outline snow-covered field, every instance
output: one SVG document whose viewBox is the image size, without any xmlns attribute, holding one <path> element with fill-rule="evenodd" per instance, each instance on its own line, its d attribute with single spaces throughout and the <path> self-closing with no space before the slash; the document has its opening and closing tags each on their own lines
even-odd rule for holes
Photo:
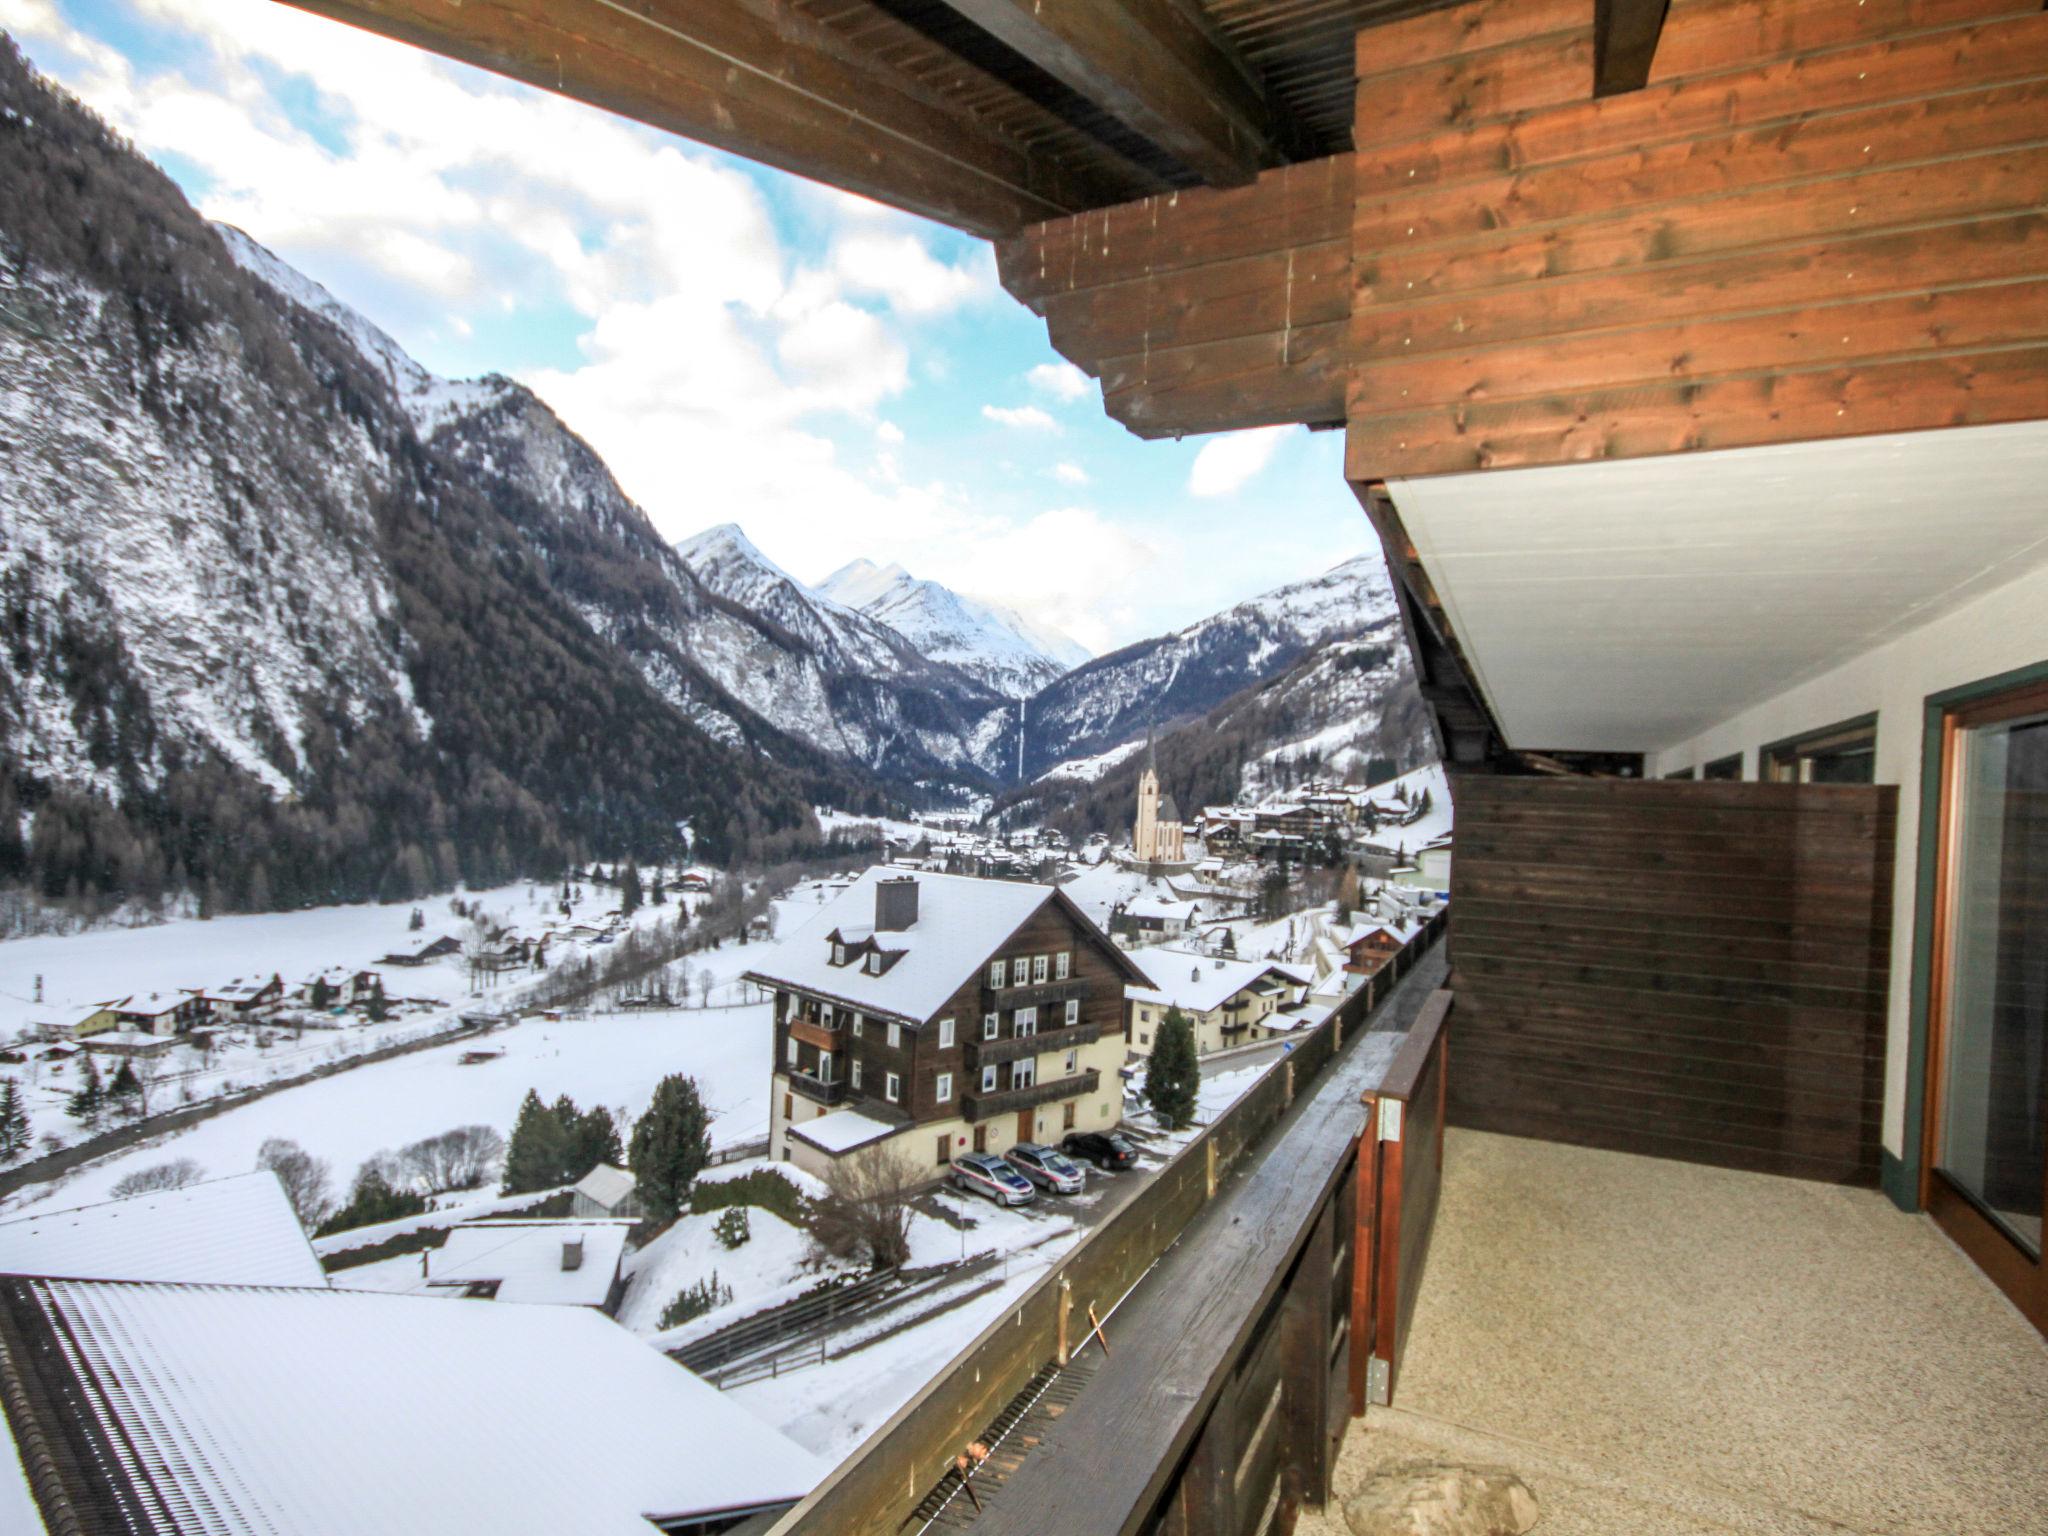
<svg viewBox="0 0 2048 1536">
<path fill-rule="evenodd" d="M 92 1163 L 53 1184 L 34 1185 L 13 1199 L 11 1210 L 41 1205 L 72 1206 L 106 1198 L 111 1185 L 126 1173 L 174 1158 L 191 1157 L 212 1177 L 248 1171 L 264 1139 L 285 1136 L 329 1163 L 338 1189 L 370 1155 L 464 1124 L 486 1124 L 509 1136 L 521 1100 L 530 1088 L 549 1101 L 566 1093 L 581 1106 L 604 1105 L 629 1124 L 643 1112 L 659 1079 L 677 1071 L 694 1077 L 712 1113 L 714 1146 L 747 1140 L 766 1134 L 771 1042 L 770 1004 L 741 1007 L 602 1014 L 556 1022 L 531 1019 L 481 1038 L 423 1050 L 285 1090 Z M 459 1058 L 468 1050 L 501 1051 L 493 1060 L 462 1066 Z"/>
</svg>

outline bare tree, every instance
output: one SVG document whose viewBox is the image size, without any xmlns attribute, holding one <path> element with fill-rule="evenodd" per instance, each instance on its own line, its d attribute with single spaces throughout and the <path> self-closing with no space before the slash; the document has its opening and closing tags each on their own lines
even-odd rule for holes
<svg viewBox="0 0 2048 1536">
<path fill-rule="evenodd" d="M 180 1158 L 129 1173 L 115 1182 L 110 1191 L 111 1198 L 120 1199 L 152 1192 L 181 1189 L 202 1181 L 205 1170 L 192 1158 Z"/>
<path fill-rule="evenodd" d="M 907 1154 L 882 1146 L 851 1153 L 836 1160 L 825 1178 L 826 1194 L 813 1203 L 811 1228 L 814 1239 L 829 1253 L 845 1259 L 863 1261 L 878 1269 L 899 1266 L 908 1260 L 912 1193 L 921 1181 L 920 1173 Z"/>
<path fill-rule="evenodd" d="M 307 1231 L 316 1228 L 332 1210 L 329 1167 L 325 1161 L 314 1157 L 294 1142 L 283 1138 L 269 1138 L 260 1146 L 256 1161 L 257 1169 L 268 1169 L 277 1176 L 296 1215 Z"/>
<path fill-rule="evenodd" d="M 708 1009 L 715 984 L 715 978 L 710 968 L 701 968 L 698 972 L 696 980 L 700 999 L 700 1006 Z"/>
<path fill-rule="evenodd" d="M 460 1127 L 413 1143 L 396 1155 L 390 1181 L 394 1189 L 410 1182 L 426 1194 L 478 1188 L 494 1176 L 506 1152 L 504 1137 L 491 1126 L 478 1124 Z"/>
</svg>

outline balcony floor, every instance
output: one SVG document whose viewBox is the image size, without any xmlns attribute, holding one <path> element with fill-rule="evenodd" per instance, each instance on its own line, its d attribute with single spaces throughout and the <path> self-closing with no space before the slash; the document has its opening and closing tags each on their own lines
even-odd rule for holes
<svg viewBox="0 0 2048 1536">
<path fill-rule="evenodd" d="M 1510 1467 L 1522 1476 L 1543 1506 L 1536 1536 L 1699 1536 L 1727 1532 L 1933 1536 L 2048 1534 L 2048 1344 L 1924 1217 L 1903 1215 L 1878 1193 L 1452 1129 L 1440 1213 L 1391 1410 L 1374 1410 L 1351 1431 L 1335 1480 L 1339 1502 L 1377 1472 L 1414 1460 Z M 1304 1536 L 1337 1536 L 1347 1528 L 1335 1507 L 1298 1525 Z"/>
</svg>

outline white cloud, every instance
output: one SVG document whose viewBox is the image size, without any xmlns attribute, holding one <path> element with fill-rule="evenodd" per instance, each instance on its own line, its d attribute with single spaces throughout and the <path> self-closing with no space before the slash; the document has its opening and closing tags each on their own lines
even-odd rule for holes
<svg viewBox="0 0 2048 1536">
<path fill-rule="evenodd" d="M 905 435 L 900 427 L 888 420 L 882 420 L 876 425 L 875 434 L 878 441 L 886 446 L 899 446 L 905 441 Z"/>
<path fill-rule="evenodd" d="M 1071 403 L 1087 396 L 1094 388 L 1094 381 L 1084 372 L 1073 364 L 1064 362 L 1055 364 L 1039 364 L 1030 369 L 1025 376 L 1030 387 L 1062 403 Z"/>
<path fill-rule="evenodd" d="M 1070 461 L 1062 461 L 1055 464 L 1049 472 L 1054 479 L 1071 486 L 1082 486 L 1088 484 L 1090 478 L 1085 470 L 1079 465 Z"/>
<path fill-rule="evenodd" d="M 900 314 L 919 316 L 944 314 L 967 302 L 988 297 L 994 290 L 992 258 L 985 251 L 959 266 L 940 261 L 920 239 L 910 233 L 890 234 L 863 228 L 840 238 L 831 251 L 830 266 L 847 290 L 881 296 Z"/>
<path fill-rule="evenodd" d="M 1058 425 L 1048 413 L 1036 406 L 1002 407 L 986 403 L 980 410 L 985 419 L 1011 429 L 1055 432 L 1059 430 Z"/>
<path fill-rule="evenodd" d="M 1203 446 L 1192 465 L 1187 484 L 1190 494 L 1199 497 L 1219 497 L 1233 494 L 1240 490 L 1267 466 L 1284 437 L 1295 429 L 1279 426 L 1238 432 L 1215 438 Z"/>
<path fill-rule="evenodd" d="M 1042 511 L 1024 522 L 989 529 L 978 539 L 919 557 L 920 572 L 972 596 L 1007 606 L 1059 629 L 1097 653 L 1111 649 L 1130 633 L 1137 617 L 1128 600 L 1159 572 L 1161 548 L 1089 508 L 1069 506 Z M 991 573 L 1000 573 L 1000 584 L 991 584 Z"/>
</svg>

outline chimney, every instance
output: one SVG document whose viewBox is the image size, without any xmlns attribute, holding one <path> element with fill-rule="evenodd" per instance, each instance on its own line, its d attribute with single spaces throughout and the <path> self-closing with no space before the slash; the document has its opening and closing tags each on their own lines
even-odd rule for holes
<svg viewBox="0 0 2048 1536">
<path fill-rule="evenodd" d="M 564 1239 L 562 1246 L 561 1268 L 564 1273 L 580 1270 L 584 1255 L 584 1240 L 582 1236 Z"/>
<path fill-rule="evenodd" d="M 905 932 L 917 922 L 919 913 L 919 897 L 918 882 L 911 875 L 880 879 L 876 885 L 875 928 L 877 932 Z"/>
</svg>

